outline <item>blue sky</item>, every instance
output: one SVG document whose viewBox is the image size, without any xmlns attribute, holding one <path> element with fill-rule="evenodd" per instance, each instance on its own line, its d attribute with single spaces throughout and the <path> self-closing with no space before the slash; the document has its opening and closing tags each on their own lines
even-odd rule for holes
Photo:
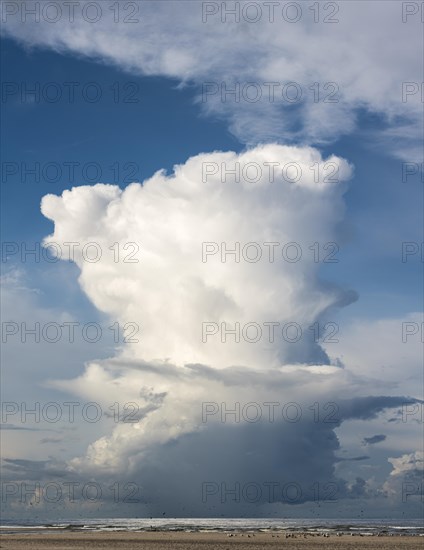
<svg viewBox="0 0 424 550">
<path fill-rule="evenodd" d="M 137 424 L 113 423 L 109 412 L 95 425 L 81 418 L 71 427 L 65 419 L 57 425 L 23 420 L 14 412 L 3 421 L 7 450 L 3 463 L 7 482 L 56 479 L 136 482 L 143 490 L 143 502 L 135 509 L 106 500 L 101 510 L 105 515 L 176 516 L 306 516 L 358 517 L 363 513 L 377 517 L 421 517 L 422 503 L 417 496 L 402 500 L 405 478 L 418 485 L 422 469 L 422 351 L 423 262 L 419 252 L 402 263 L 402 242 L 423 242 L 422 111 L 418 93 L 402 101 L 403 84 L 422 81 L 422 24 L 411 16 L 405 25 L 393 4 L 343 2 L 338 25 L 314 24 L 306 10 L 297 24 L 266 21 L 223 24 L 215 15 L 202 22 L 201 3 L 179 2 L 137 2 L 141 20 L 136 24 L 114 23 L 109 12 L 92 25 L 79 15 L 73 23 L 63 18 L 57 23 L 20 21 L 19 13 L 6 16 L 1 43 L 2 95 L 2 242 L 30 247 L 43 241 L 97 243 L 103 253 L 100 263 L 90 263 L 78 253 L 74 262 L 22 261 L 18 254 L 2 255 L 3 323 L 74 323 L 102 325 L 103 335 L 96 344 L 87 342 L 78 331 L 75 342 L 21 341 L 19 335 L 6 336 L 3 354 L 3 393 L 7 403 L 97 402 L 105 412 L 116 404 L 137 403 Z M 217 482 L 288 480 L 306 485 L 336 483 L 341 507 L 325 503 L 319 513 L 309 495 L 296 504 L 254 506 L 225 503 L 203 506 L 198 493 L 208 474 Z M 204 164 L 287 163 L 295 159 L 307 175 L 312 163 L 336 162 L 341 179 L 335 184 L 314 185 L 306 175 L 298 185 L 223 183 L 218 176 L 202 182 Z M 304 256 L 299 263 L 219 263 L 219 255 L 200 261 L 204 242 L 263 242 L 283 239 L 302 242 Z M 296 401 L 303 413 L 300 423 L 221 422 L 215 412 L 207 426 L 200 420 L 204 401 L 231 404 L 238 402 Z M 300 342 L 228 342 L 200 339 L 206 322 L 214 328 L 226 323 L 298 322 L 304 331 Z M 298 82 L 306 98 L 298 103 L 233 101 L 201 94 L 206 83 L 263 86 L 267 82 Z M 310 262 L 308 244 L 337 242 L 339 263 Z M 312 83 L 336 82 L 340 94 L 336 103 L 314 102 L 309 91 Z M 141 255 L 137 263 L 111 262 L 110 246 L 118 242 L 121 252 L 130 241 L 140 243 Z M 338 416 L 335 426 L 309 417 L 316 403 L 336 403 Z M 313 341 L 309 325 L 338 324 L 339 342 Z M 113 341 L 110 325 L 138 325 L 140 342 Z M 57 511 L 42 503 L 39 514 L 76 515 L 64 503 Z M 57 181 L 47 181 L 42 169 L 51 165 L 63 170 Z M 55 103 L 42 97 L 49 84 L 64 95 Z M 6 506 L 3 512 L 25 518 L 29 506 Z M 21 94 L 36 83 L 41 85 L 40 102 Z M 21 172 L 36 163 L 41 167 L 40 182 Z M 80 90 L 101 90 L 101 99 L 90 103 Z M 406 344 L 401 342 L 404 324 L 418 328 Z M 402 181 L 405 162 L 417 167 L 417 173 Z M 69 81 L 75 83 L 75 101 L 68 100 Z M 75 163 L 74 179 L 67 176 L 68 163 Z M 404 422 L 405 407 L 415 412 Z M 396 33 L 398 49 L 388 46 Z M 87 505 L 85 514 L 97 514 Z"/>
</svg>

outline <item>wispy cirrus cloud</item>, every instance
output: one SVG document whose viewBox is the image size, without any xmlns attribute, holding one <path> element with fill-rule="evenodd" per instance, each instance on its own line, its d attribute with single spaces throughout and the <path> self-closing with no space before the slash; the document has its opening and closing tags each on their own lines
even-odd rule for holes
<svg viewBox="0 0 424 550">
<path fill-rule="evenodd" d="M 423 48 L 420 18 L 409 16 L 405 22 L 401 4 L 389 1 L 364 3 L 353 1 L 334 3 L 336 14 L 326 13 L 330 8 L 320 3 L 320 14 L 305 4 L 296 15 L 286 13 L 284 3 L 277 1 L 275 8 L 261 6 L 259 17 L 252 23 L 252 15 L 243 11 L 243 3 L 193 2 L 183 1 L 133 2 L 137 13 L 132 22 L 126 22 L 105 5 L 96 21 L 90 22 L 84 11 L 86 2 L 81 2 L 71 22 L 64 7 L 61 17 L 53 23 L 40 16 L 38 23 L 30 16 L 21 24 L 21 9 L 5 18 L 3 33 L 29 46 L 47 47 L 60 52 L 81 55 L 103 62 L 113 64 L 133 73 L 169 77 L 184 85 L 193 85 L 203 112 L 225 119 L 233 133 L 244 143 L 252 145 L 265 142 L 321 144 L 355 131 L 358 112 L 366 112 L 381 116 L 382 130 L 375 135 L 386 151 L 411 161 L 421 160 L 422 126 L 415 122 L 422 117 L 420 86 L 422 78 L 421 56 L 417 54 Z M 239 21 L 227 13 L 233 8 L 238 5 Z"/>
</svg>

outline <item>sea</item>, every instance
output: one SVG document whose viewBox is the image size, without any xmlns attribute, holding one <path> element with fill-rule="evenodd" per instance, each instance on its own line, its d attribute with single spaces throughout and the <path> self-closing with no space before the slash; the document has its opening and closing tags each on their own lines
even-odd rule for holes
<svg viewBox="0 0 424 550">
<path fill-rule="evenodd" d="M 211 532 L 241 533 L 246 532 L 280 532 L 293 533 L 300 532 L 335 535 L 347 534 L 354 535 L 424 536 L 424 519 L 397 520 L 377 519 L 373 520 L 355 519 L 350 520 L 330 519 L 300 519 L 214 518 L 157 519 L 153 518 L 106 518 L 108 519 L 64 520 L 57 522 L 46 522 L 31 520 L 2 520 L 0 527 L 1 533 L 6 534 L 26 533 L 67 532 L 71 531 L 78 532 L 120 532 L 155 531 Z"/>
</svg>

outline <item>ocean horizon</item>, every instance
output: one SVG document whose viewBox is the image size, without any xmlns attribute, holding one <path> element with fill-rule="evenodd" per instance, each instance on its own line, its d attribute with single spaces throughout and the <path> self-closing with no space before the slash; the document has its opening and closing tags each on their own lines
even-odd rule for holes
<svg viewBox="0 0 424 550">
<path fill-rule="evenodd" d="M 119 532 L 156 531 L 174 532 L 178 531 L 189 532 L 264 532 L 277 531 L 314 533 L 318 535 L 328 534 L 375 535 L 394 535 L 424 536 L 424 523 L 422 519 L 338 519 L 304 518 L 159 518 L 91 518 L 51 521 L 41 521 L 37 519 L 6 519 L 1 521 L 0 526 L 2 534 L 9 534 L 22 532 L 29 533 L 44 533 L 48 531 L 64 531 Z"/>
</svg>

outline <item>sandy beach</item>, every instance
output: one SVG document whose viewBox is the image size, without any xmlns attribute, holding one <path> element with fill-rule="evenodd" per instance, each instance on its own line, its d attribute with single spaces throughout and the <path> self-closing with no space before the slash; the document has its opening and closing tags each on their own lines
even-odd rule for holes
<svg viewBox="0 0 424 550">
<path fill-rule="evenodd" d="M 162 532 L 114 533 L 82 533 L 31 534 L 9 534 L 1 536 L 0 548 L 14 550 L 29 548 L 33 550 L 50 549 L 60 550 L 67 549 L 109 549 L 122 548 L 126 550 L 142 549 L 147 550 L 168 550 L 172 548 L 183 550 L 212 549 L 225 550 L 233 547 L 239 550 L 260 550 L 264 548 L 286 548 L 292 550 L 303 550 L 307 548 L 321 549 L 330 548 L 336 550 L 345 550 L 357 548 L 384 549 L 417 549 L 423 547 L 423 537 L 414 536 L 352 536 L 346 535 L 340 536 L 332 535 L 328 537 L 313 535 L 296 534 L 288 537 L 283 533 L 240 533 L 230 535 L 226 533 L 178 533 Z"/>
</svg>

